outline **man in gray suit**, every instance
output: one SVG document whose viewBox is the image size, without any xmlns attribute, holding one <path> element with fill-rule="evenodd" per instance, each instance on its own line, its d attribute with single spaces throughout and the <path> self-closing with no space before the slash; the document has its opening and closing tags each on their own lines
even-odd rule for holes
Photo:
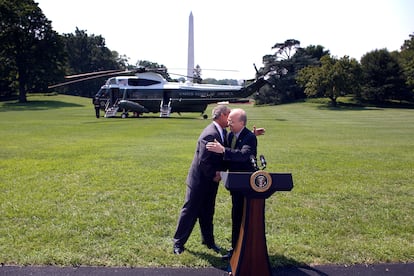
<svg viewBox="0 0 414 276">
<path fill-rule="evenodd" d="M 213 231 L 213 219 L 215 207 L 215 203 L 220 177 L 219 172 L 225 169 L 224 161 L 222 155 L 214 152 L 208 151 L 205 146 L 209 142 L 218 141 L 222 144 L 225 144 L 227 123 L 228 116 L 231 110 L 227 105 L 218 105 L 213 109 L 212 114 L 213 122 L 206 127 L 199 136 L 195 153 L 187 178 L 187 185 L 185 198 L 185 202 L 181 211 L 173 241 L 174 245 L 173 250 L 174 254 L 181 254 L 184 250 L 184 246 L 188 239 L 198 219 L 201 231 L 202 241 L 208 248 L 212 249 L 218 253 L 220 249 L 215 243 Z"/>
<path fill-rule="evenodd" d="M 228 125 L 231 131 L 223 145 L 217 141 L 207 143 L 207 148 L 209 151 L 221 154 L 223 159 L 226 163 L 229 171 L 246 172 L 252 172 L 256 169 L 252 165 L 251 159 L 252 157 L 256 158 L 257 152 L 257 131 L 254 126 L 253 132 L 246 127 L 247 121 L 247 117 L 246 112 L 242 109 L 233 109 L 228 117 Z M 243 213 L 244 203 L 244 197 L 242 193 L 231 191 L 232 201 L 232 248 L 235 248 L 238 240 Z M 233 249 L 230 249 L 229 253 L 222 257 L 230 258 Z M 264 133 L 264 129 L 261 129 Z"/>
</svg>

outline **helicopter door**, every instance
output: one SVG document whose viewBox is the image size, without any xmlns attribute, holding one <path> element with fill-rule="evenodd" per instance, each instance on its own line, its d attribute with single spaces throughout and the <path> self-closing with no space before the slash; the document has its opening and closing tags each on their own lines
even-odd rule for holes
<svg viewBox="0 0 414 276">
<path fill-rule="evenodd" d="M 113 105 L 117 102 L 121 95 L 120 94 L 120 89 L 118 88 L 112 88 L 111 87 L 110 92 L 111 105 Z"/>
<path fill-rule="evenodd" d="M 163 91 L 163 104 L 164 106 L 168 106 L 170 104 L 171 92 L 172 91 Z"/>
<path fill-rule="evenodd" d="M 171 92 L 169 91 L 163 91 L 163 97 L 160 108 L 160 117 L 169 117 L 171 112 L 171 104 L 170 100 L 171 96 Z"/>
</svg>

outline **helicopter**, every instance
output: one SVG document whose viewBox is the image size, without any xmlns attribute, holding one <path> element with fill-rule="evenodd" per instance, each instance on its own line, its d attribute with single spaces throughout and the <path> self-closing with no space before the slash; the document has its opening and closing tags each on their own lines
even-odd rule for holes
<svg viewBox="0 0 414 276">
<path fill-rule="evenodd" d="M 105 111 L 105 117 L 115 117 L 118 112 L 122 112 L 121 117 L 126 119 L 131 111 L 137 117 L 144 113 L 160 113 L 160 117 L 170 117 L 170 114 L 174 112 L 181 114 L 181 112 L 200 112 L 206 120 L 207 116 L 204 112 L 209 104 L 220 102 L 236 102 L 251 95 L 267 83 L 266 77 L 261 77 L 249 84 L 244 86 L 240 85 L 223 85 L 201 84 L 190 82 L 171 82 L 166 80 L 160 72 L 144 69 L 142 69 L 134 75 L 130 76 L 118 76 L 110 77 L 95 95 L 92 101 L 97 111 L 96 115 L 99 119 L 99 110 Z"/>
<path fill-rule="evenodd" d="M 91 101 L 95 108 L 96 117 L 100 118 L 100 111 L 104 111 L 107 118 L 114 117 L 121 111 L 121 118 L 128 118 L 131 111 L 136 118 L 145 113 L 160 113 L 160 117 L 170 117 L 171 113 L 194 112 L 200 112 L 204 119 L 208 117 L 204 112 L 209 104 L 221 102 L 235 102 L 245 98 L 251 95 L 267 83 L 274 72 L 259 77 L 245 85 L 223 85 L 199 84 L 192 81 L 194 73 L 194 53 L 193 22 L 192 13 L 190 13 L 189 26 L 188 62 L 187 71 L 187 81 L 183 82 L 177 82 L 167 81 L 165 76 L 169 76 L 166 71 L 166 67 L 154 69 L 139 68 L 133 71 L 127 71 L 123 72 L 115 70 L 105 71 L 103 75 L 99 72 L 89 73 L 71 76 L 68 78 L 73 78 L 82 77 L 82 80 L 75 80 L 52 86 L 50 88 L 104 76 L 110 76 L 95 95 Z M 255 65 L 257 77 L 259 73 Z"/>
</svg>

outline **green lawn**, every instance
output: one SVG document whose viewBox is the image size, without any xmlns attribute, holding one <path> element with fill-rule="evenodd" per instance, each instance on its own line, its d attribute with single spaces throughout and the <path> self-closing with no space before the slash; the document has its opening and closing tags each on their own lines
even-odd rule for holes
<svg viewBox="0 0 414 276">
<path fill-rule="evenodd" d="M 199 114 L 173 114 L 172 118 L 158 118 L 158 114 L 147 114 L 142 118 L 95 118 L 91 99 L 59 95 L 55 96 L 30 96 L 27 106 L 11 102 L 0 103 L 0 262 L 7 264 L 101 265 L 112 266 L 177 266 L 200 267 L 208 266 L 225 267 L 219 256 L 200 244 L 199 226 L 195 228 L 183 254 L 179 256 L 172 255 L 172 239 L 185 191 L 185 178 L 192 159 L 198 134 L 211 120 L 203 120 Z M 250 129 L 254 124 L 267 129 L 265 136 L 259 137 L 259 154 L 264 154 L 268 163 L 267 172 L 292 172 L 295 188 L 290 192 L 276 193 L 266 201 L 266 227 L 268 251 L 273 266 L 288 264 L 342 264 L 414 261 L 414 109 L 372 108 L 343 107 L 331 110 L 318 103 L 298 103 L 278 106 L 256 107 L 252 105 L 230 105 L 247 109 Z M 215 220 L 216 243 L 226 248 L 230 247 L 231 230 L 229 193 L 221 186 L 218 193 Z M 206 112 L 211 113 L 211 105 Z"/>
</svg>

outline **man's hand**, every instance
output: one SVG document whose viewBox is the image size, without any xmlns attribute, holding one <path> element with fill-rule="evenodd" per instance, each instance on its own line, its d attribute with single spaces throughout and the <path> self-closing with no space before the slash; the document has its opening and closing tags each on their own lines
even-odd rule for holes
<svg viewBox="0 0 414 276">
<path fill-rule="evenodd" d="M 213 179 L 214 182 L 220 182 L 221 179 L 221 175 L 219 170 L 218 172 L 217 170 L 216 175 Z"/>
<path fill-rule="evenodd" d="M 265 129 L 263 128 L 256 128 L 256 126 L 253 126 L 253 132 L 255 135 L 256 136 L 264 135 L 265 131 Z"/>
<path fill-rule="evenodd" d="M 215 138 L 214 142 L 208 142 L 206 145 L 207 150 L 212 152 L 219 153 L 224 153 L 225 149 Z"/>
</svg>

